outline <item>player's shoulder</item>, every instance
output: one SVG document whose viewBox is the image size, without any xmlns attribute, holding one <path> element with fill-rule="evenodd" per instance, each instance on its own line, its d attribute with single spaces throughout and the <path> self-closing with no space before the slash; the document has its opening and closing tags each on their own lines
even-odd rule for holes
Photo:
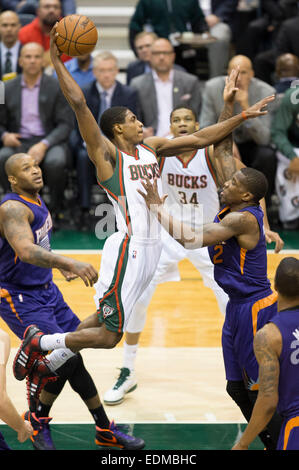
<svg viewBox="0 0 299 470">
<path fill-rule="evenodd" d="M 27 206 L 23 203 L 20 201 L 12 199 L 8 199 L 1 203 L 0 208 L 0 215 L 3 217 L 8 218 L 15 218 L 22 217 L 22 218 L 26 215 L 30 215 L 31 211 L 28 206 Z"/>
</svg>

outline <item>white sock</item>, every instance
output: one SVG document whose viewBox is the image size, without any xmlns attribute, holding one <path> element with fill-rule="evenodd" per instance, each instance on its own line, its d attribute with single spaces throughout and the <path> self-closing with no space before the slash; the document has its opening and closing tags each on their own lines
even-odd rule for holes
<svg viewBox="0 0 299 470">
<path fill-rule="evenodd" d="M 43 351 L 47 351 L 57 349 L 66 348 L 65 342 L 65 338 L 67 334 L 68 333 L 54 333 L 56 334 L 47 335 L 43 335 L 40 340 L 40 346 Z"/>
<path fill-rule="evenodd" d="M 133 371 L 135 366 L 136 355 L 137 355 L 138 344 L 134 345 L 128 345 L 124 340 L 124 346 L 123 344 L 124 350 L 123 367 L 125 367 Z"/>
<path fill-rule="evenodd" d="M 50 362 L 47 364 L 51 371 L 55 371 L 56 370 L 64 364 L 67 360 L 76 355 L 76 353 L 72 352 L 70 349 L 67 348 L 63 349 L 58 349 L 53 351 L 45 357 Z"/>
</svg>

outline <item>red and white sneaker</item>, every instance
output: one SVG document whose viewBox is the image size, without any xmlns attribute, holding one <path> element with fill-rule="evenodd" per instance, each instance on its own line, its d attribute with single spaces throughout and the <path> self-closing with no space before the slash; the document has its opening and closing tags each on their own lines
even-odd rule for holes
<svg viewBox="0 0 299 470">
<path fill-rule="evenodd" d="M 23 340 L 18 350 L 13 363 L 13 371 L 14 375 L 17 380 L 23 380 L 28 374 L 33 366 L 34 362 L 38 359 L 40 359 L 43 357 L 43 353 L 40 347 L 40 338 L 45 334 L 34 325 L 29 325 L 25 331 L 23 336 Z"/>
<path fill-rule="evenodd" d="M 48 362 L 46 358 L 35 361 L 31 370 L 26 378 L 27 394 L 27 399 L 30 411 L 35 412 L 38 402 L 41 391 L 48 382 L 57 380 L 58 376 L 56 373 L 51 371 L 47 364 Z"/>
</svg>

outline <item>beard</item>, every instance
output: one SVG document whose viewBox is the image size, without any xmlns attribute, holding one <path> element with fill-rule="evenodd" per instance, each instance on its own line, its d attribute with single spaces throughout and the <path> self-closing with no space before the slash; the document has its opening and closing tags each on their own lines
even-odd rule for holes
<svg viewBox="0 0 299 470">
<path fill-rule="evenodd" d="M 46 17 L 42 20 L 42 22 L 45 26 L 49 26 L 53 27 L 58 20 L 59 22 L 59 17 L 56 17 L 56 15 L 50 15 Z"/>
</svg>

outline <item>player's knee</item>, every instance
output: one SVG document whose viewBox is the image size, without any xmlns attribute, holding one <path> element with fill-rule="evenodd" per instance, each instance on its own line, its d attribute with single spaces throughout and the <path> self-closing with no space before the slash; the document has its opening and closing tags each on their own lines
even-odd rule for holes
<svg viewBox="0 0 299 470">
<path fill-rule="evenodd" d="M 105 333 L 104 340 L 101 347 L 107 349 L 112 349 L 118 344 L 122 337 L 123 333 L 120 333 L 112 331 L 106 330 Z"/>
</svg>

